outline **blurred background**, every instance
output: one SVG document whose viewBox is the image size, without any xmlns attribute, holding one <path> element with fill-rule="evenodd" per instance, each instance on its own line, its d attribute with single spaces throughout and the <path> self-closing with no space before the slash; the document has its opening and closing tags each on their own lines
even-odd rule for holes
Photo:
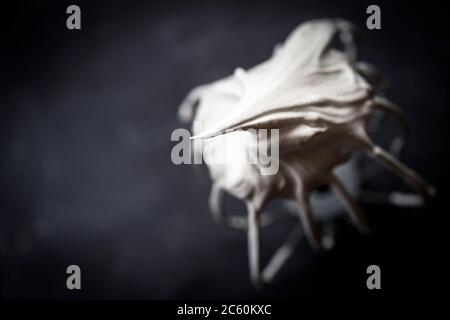
<svg viewBox="0 0 450 320">
<path fill-rule="evenodd" d="M 428 2 L 416 6 L 409 2 L 376 2 L 381 8 L 382 29 L 371 31 L 365 28 L 367 6 L 375 3 L 362 1 L 182 1 L 30 1 L 2 4 L 0 68 L 0 297 L 4 299 L 39 298 L 77 299 L 84 298 L 142 299 L 284 298 L 415 297 L 436 295 L 445 280 L 443 260 L 447 251 L 443 215 L 448 213 L 446 196 L 449 156 L 448 94 L 450 49 L 445 11 L 438 3 Z M 237 67 L 248 68 L 269 58 L 275 44 L 283 41 L 291 30 L 304 21 L 328 17 L 345 17 L 361 27 L 363 44 L 360 59 L 377 65 L 391 82 L 388 96 L 407 113 L 411 122 L 411 139 L 402 160 L 437 187 L 438 195 L 428 206 L 421 208 L 399 208 L 384 204 L 362 203 L 374 232 L 364 238 L 344 219 L 339 219 L 336 249 L 322 254 L 313 253 L 306 243 L 301 244 L 273 284 L 260 293 L 254 291 L 249 282 L 245 234 L 219 227 L 213 221 L 208 208 L 209 180 L 189 166 L 174 166 L 170 159 L 171 131 L 182 126 L 176 119 L 177 106 L 192 87 L 226 76 Z M 281 243 L 292 224 L 292 220 L 263 230 L 264 260 Z M 363 186 L 367 189 L 383 191 L 408 190 L 398 178 L 383 170 Z M 81 6 L 82 30 L 70 32 L 66 27 L 66 9 L 71 3 Z M 366 267 L 372 264 L 381 266 L 382 291 L 368 291 L 366 287 Z M 82 271 L 82 290 L 66 290 L 66 266 L 78 264 Z"/>
</svg>

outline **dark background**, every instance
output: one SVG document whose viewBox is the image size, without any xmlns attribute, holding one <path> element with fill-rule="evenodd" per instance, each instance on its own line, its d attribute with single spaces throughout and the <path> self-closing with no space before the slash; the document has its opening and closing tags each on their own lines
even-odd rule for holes
<svg viewBox="0 0 450 320">
<path fill-rule="evenodd" d="M 196 298 L 298 298 L 343 299 L 374 296 L 391 298 L 436 297 L 446 278 L 444 259 L 448 252 L 443 217 L 447 212 L 448 133 L 449 38 L 445 8 L 441 4 L 427 1 L 415 6 L 412 2 L 280 1 L 166 1 L 155 3 L 140 1 L 40 1 L 20 2 L 1 8 L 0 97 L 0 298 Z M 438 196 L 426 208 L 404 209 L 385 205 L 363 204 L 372 226 L 372 236 L 362 237 L 342 218 L 335 250 L 322 254 L 313 253 L 303 242 L 274 283 L 258 295 L 251 287 L 248 278 L 245 234 L 223 229 L 213 223 L 207 204 L 209 181 L 189 166 L 175 166 L 170 162 L 171 131 L 181 126 L 176 119 L 177 106 L 192 87 L 226 76 L 239 66 L 247 68 L 268 58 L 275 44 L 283 41 L 290 31 L 302 21 L 324 17 L 345 17 L 362 27 L 363 45 L 360 58 L 378 66 L 391 81 L 389 97 L 403 108 L 411 120 L 412 136 L 403 160 L 438 188 Z M 373 190 L 408 190 L 395 176 L 385 171 L 364 185 Z M 264 258 L 279 244 L 293 220 L 263 232 Z M 367 291 L 365 269 L 370 264 L 380 265 L 382 272 L 382 291 Z M 382 30 L 365 30 L 366 9 L 369 4 L 379 4 L 382 11 Z M 66 290 L 66 266 L 78 264 L 82 271 L 82 291 Z M 66 7 L 78 3 L 82 13 L 82 31 L 66 30 Z"/>
</svg>

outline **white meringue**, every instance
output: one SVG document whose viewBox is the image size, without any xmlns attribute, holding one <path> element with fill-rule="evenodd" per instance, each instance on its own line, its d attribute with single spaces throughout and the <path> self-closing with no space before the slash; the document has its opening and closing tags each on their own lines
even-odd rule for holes
<svg viewBox="0 0 450 320">
<path fill-rule="evenodd" d="M 333 172 L 336 167 L 349 161 L 354 151 L 364 151 L 399 175 L 422 195 L 427 198 L 435 192 L 420 177 L 388 153 L 372 143 L 366 132 L 367 121 L 377 108 L 394 115 L 404 125 L 404 117 L 396 106 L 384 98 L 375 95 L 375 88 L 368 82 L 374 77 L 375 71 L 370 65 L 356 61 L 356 47 L 353 40 L 354 26 L 344 20 L 317 20 L 301 24 L 289 36 L 282 46 L 278 48 L 269 60 L 246 71 L 238 68 L 232 76 L 194 89 L 180 106 L 179 114 L 184 120 L 201 122 L 202 130 L 194 129 L 194 139 L 203 139 L 203 148 L 193 152 L 202 152 L 203 156 L 224 144 L 217 143 L 220 134 L 232 147 L 228 151 L 235 155 L 248 152 L 249 146 L 256 145 L 256 138 L 242 130 L 249 129 L 279 129 L 279 172 L 274 175 L 261 175 L 259 163 L 244 163 L 207 164 L 213 184 L 210 201 L 212 211 L 218 220 L 230 226 L 247 230 L 248 234 L 251 279 L 256 286 L 271 279 L 280 266 L 285 262 L 299 236 L 297 227 L 276 254 L 267 268 L 261 272 L 259 257 L 259 227 L 270 222 L 272 217 L 259 214 L 267 202 L 275 198 L 295 200 L 299 207 L 298 213 L 304 233 L 313 247 L 321 248 L 323 243 L 316 226 L 316 219 L 310 205 L 309 196 L 319 186 L 328 186 L 340 197 L 350 216 L 362 232 L 366 229 L 366 222 L 362 210 Z M 222 194 L 224 190 L 247 202 L 248 220 L 226 215 L 222 209 Z M 340 36 L 345 50 L 341 51 L 332 47 L 331 42 L 335 36 Z"/>
</svg>

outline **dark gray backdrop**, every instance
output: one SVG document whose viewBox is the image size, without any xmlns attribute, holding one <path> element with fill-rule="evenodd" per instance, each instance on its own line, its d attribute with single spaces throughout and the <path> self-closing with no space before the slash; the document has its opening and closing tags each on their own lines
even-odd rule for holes
<svg viewBox="0 0 450 320">
<path fill-rule="evenodd" d="M 67 1 L 26 2 L 3 8 L 0 71 L 0 297 L 5 298 L 223 298 L 291 297 L 336 298 L 373 295 L 395 297 L 433 295 L 443 279 L 443 217 L 448 159 L 448 36 L 443 9 L 439 4 L 378 3 L 382 9 L 382 31 L 363 30 L 362 59 L 376 64 L 392 82 L 389 98 L 401 105 L 410 117 L 412 128 L 411 142 L 403 160 L 438 187 L 439 197 L 424 209 L 401 209 L 380 205 L 365 205 L 374 233 L 365 239 L 342 220 L 336 250 L 322 255 L 313 254 L 305 243 L 301 245 L 273 285 L 260 294 L 253 292 L 248 279 L 245 235 L 217 227 L 211 219 L 207 203 L 209 181 L 189 166 L 175 166 L 170 162 L 171 130 L 181 126 L 176 119 L 177 106 L 191 87 L 228 75 L 238 66 L 249 67 L 268 58 L 275 44 L 282 41 L 295 26 L 309 19 L 327 17 L 345 17 L 364 28 L 368 2 L 300 1 L 163 1 L 156 3 L 117 1 L 77 1 L 82 11 L 82 31 L 68 31 L 65 26 Z M 376 263 L 382 267 L 382 292 L 368 292 L 365 286 L 365 267 Z M 76 292 L 65 289 L 65 268 L 71 264 L 81 265 L 83 290 Z M 407 189 L 394 176 L 384 172 L 365 186 L 378 190 Z M 265 256 L 280 242 L 291 221 L 264 233 Z"/>
</svg>

